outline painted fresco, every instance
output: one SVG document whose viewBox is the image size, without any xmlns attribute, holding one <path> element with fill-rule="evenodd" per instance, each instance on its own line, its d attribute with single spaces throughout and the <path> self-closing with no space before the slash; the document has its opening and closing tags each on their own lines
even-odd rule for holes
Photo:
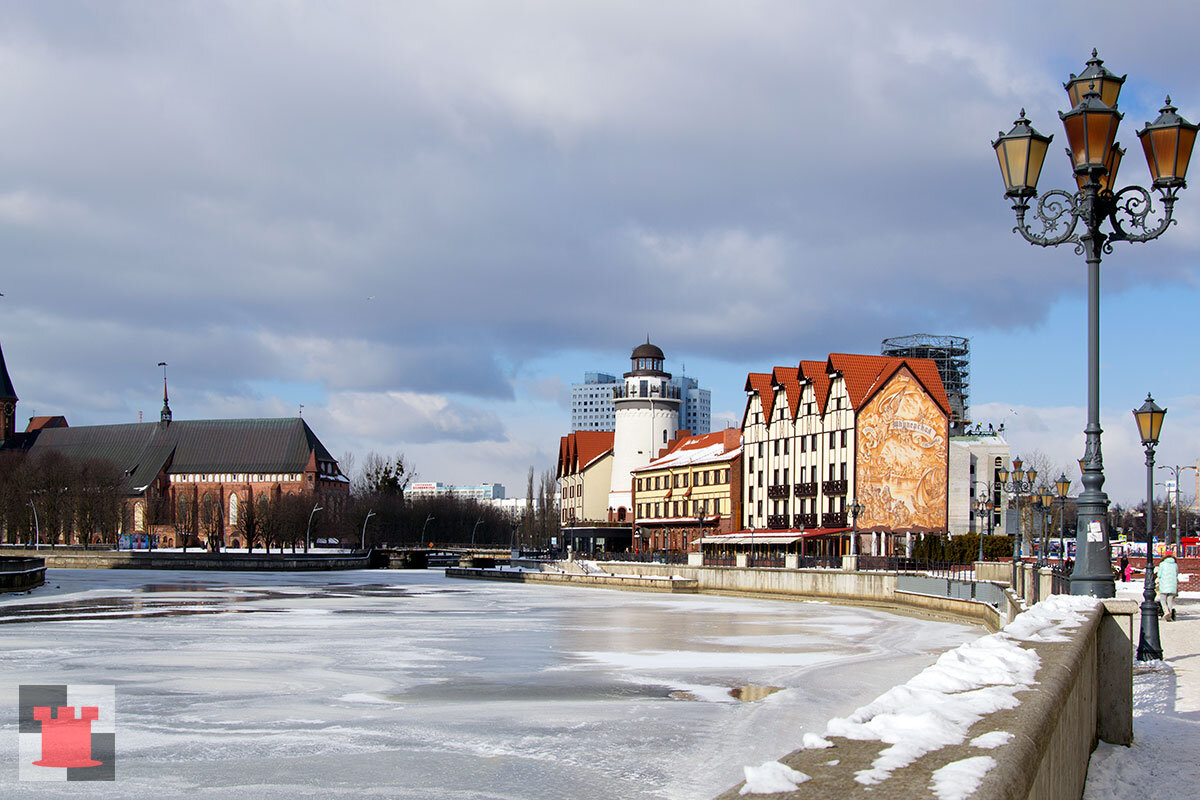
<svg viewBox="0 0 1200 800">
<path fill-rule="evenodd" d="M 856 480 L 858 499 L 865 507 L 858 520 L 860 530 L 941 531 L 947 530 L 948 418 L 907 369 L 902 368 L 870 401 L 858 415 Z"/>
</svg>

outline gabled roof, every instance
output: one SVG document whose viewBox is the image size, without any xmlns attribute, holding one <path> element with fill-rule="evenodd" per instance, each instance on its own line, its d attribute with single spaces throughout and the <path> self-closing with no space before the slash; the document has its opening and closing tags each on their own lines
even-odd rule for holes
<svg viewBox="0 0 1200 800">
<path fill-rule="evenodd" d="M 791 367 L 774 367 L 773 372 L 773 383 L 783 388 L 786 394 L 790 415 L 792 419 L 796 417 L 800 403 L 801 389 L 799 381 L 799 369 Z"/>
<path fill-rule="evenodd" d="M 129 490 L 139 492 L 164 470 L 171 474 L 192 473 L 303 473 L 311 459 L 322 462 L 337 462 L 301 418 L 273 419 L 205 420 L 176 421 L 167 426 L 156 422 L 74 427 L 48 428 L 39 431 L 30 453 L 55 451 L 79 460 L 96 458 L 111 461 L 126 472 Z"/>
<path fill-rule="evenodd" d="M 6 367 L 2 349 L 0 349 L 0 399 L 16 401 L 19 399 L 17 396 Z"/>
<path fill-rule="evenodd" d="M 663 468 L 730 461 L 742 452 L 741 445 L 727 449 L 725 430 L 713 433 L 687 437 L 681 440 L 667 452 L 643 466 L 630 471 L 634 473 L 650 471 Z"/>
<path fill-rule="evenodd" d="M 803 378 L 809 380 L 812 384 L 817 407 L 820 414 L 824 414 L 828 398 L 830 385 L 830 379 L 826 369 L 826 361 L 811 361 L 801 360 L 799 364 L 799 371 Z"/>
<path fill-rule="evenodd" d="M 559 478 L 581 472 L 597 458 L 612 450 L 613 445 L 614 431 L 577 431 L 560 438 L 560 449 Z"/>
<path fill-rule="evenodd" d="M 947 415 L 951 413 L 950 405 L 935 364 L 932 360 L 855 354 L 830 353 L 826 368 L 828 372 L 841 372 L 852 407 L 858 409 L 902 367 L 907 367 Z"/>
<path fill-rule="evenodd" d="M 31 417 L 28 424 L 25 432 L 28 433 L 41 430 L 45 428 L 62 428 L 69 427 L 66 420 L 65 416 L 58 415 L 56 416 L 41 416 Z"/>
<path fill-rule="evenodd" d="M 763 409 L 764 420 L 769 422 L 771 409 L 773 405 L 774 393 L 771 385 L 772 375 L 764 373 L 749 373 L 745 385 L 746 392 L 758 395 Z M 748 396 L 747 405 L 743 417 L 743 429 L 745 426 L 746 418 L 749 412 L 749 405 L 750 399 Z"/>
</svg>

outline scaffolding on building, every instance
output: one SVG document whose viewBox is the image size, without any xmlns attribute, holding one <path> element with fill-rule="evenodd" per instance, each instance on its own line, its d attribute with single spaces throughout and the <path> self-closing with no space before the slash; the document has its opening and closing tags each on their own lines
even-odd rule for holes
<svg viewBox="0 0 1200 800">
<path fill-rule="evenodd" d="M 970 364 L 969 338 L 947 335 L 915 334 L 883 339 L 880 353 L 885 356 L 907 358 L 922 358 L 934 360 L 952 408 L 951 421 L 952 430 L 965 428 L 969 421 L 968 407 Z"/>
</svg>

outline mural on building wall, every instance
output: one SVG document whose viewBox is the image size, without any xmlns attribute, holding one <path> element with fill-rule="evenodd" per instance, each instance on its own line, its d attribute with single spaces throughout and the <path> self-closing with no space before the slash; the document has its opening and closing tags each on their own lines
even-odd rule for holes
<svg viewBox="0 0 1200 800">
<path fill-rule="evenodd" d="M 859 529 L 902 531 L 945 531 L 947 526 L 948 418 L 907 369 L 901 369 L 858 415 L 857 460 L 857 498 L 865 507 L 858 519 Z"/>
</svg>

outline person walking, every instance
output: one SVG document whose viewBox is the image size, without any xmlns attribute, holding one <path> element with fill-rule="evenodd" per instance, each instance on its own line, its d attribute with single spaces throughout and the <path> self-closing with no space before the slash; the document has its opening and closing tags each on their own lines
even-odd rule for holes
<svg viewBox="0 0 1200 800">
<path fill-rule="evenodd" d="M 1121 580 L 1127 583 L 1130 579 L 1131 573 L 1128 555 L 1123 553 L 1120 560 L 1120 568 Z"/>
<path fill-rule="evenodd" d="M 1169 549 L 1159 564 L 1157 570 L 1158 601 L 1162 604 L 1164 618 L 1172 621 L 1176 620 L 1175 601 L 1178 589 L 1178 565 L 1173 552 Z"/>
</svg>

